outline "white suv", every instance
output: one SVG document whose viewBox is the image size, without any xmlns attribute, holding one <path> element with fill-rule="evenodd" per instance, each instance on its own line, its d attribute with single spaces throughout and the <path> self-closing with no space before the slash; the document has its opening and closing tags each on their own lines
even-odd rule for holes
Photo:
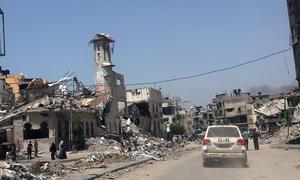
<svg viewBox="0 0 300 180">
<path fill-rule="evenodd" d="M 210 161 L 215 159 L 219 160 L 226 159 L 230 159 L 239 160 L 245 167 L 247 163 L 247 155 L 246 151 L 245 142 L 238 127 L 237 126 L 221 125 L 217 125 L 215 126 L 209 126 L 206 131 L 204 138 L 202 142 L 203 146 L 202 149 L 203 149 L 202 153 L 203 157 L 203 166 L 205 166 L 209 165 Z"/>
</svg>

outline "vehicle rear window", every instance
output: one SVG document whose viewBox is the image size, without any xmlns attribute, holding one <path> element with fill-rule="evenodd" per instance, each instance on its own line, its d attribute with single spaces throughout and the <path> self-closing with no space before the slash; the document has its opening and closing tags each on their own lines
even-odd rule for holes
<svg viewBox="0 0 300 180">
<path fill-rule="evenodd" d="M 210 127 L 207 134 L 207 137 L 240 137 L 240 135 L 237 128 L 233 127 Z"/>
</svg>

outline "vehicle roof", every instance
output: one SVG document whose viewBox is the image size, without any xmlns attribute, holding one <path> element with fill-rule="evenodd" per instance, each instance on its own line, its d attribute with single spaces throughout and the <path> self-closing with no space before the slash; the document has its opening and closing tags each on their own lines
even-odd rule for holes
<svg viewBox="0 0 300 180">
<path fill-rule="evenodd" d="M 208 126 L 208 128 L 213 127 L 234 127 L 238 128 L 238 126 L 232 125 L 211 125 L 213 126 Z"/>
</svg>

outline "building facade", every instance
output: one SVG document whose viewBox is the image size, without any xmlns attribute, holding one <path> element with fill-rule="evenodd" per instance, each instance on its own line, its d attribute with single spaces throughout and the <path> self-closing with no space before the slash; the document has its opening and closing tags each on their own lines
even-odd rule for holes
<svg viewBox="0 0 300 180">
<path fill-rule="evenodd" d="M 252 104 L 252 99 L 249 93 L 244 93 L 239 89 L 238 89 L 229 94 L 220 94 L 215 97 L 212 102 L 216 104 L 215 116 L 217 125 L 218 124 L 233 124 L 238 126 L 242 129 L 253 129 L 255 128 L 256 118 L 254 107 L 253 102 Z"/>
<path fill-rule="evenodd" d="M 162 113 L 162 98 L 161 93 L 160 91 L 153 88 L 149 88 L 147 87 L 145 88 L 141 88 L 137 89 L 127 90 L 127 102 L 129 115 L 130 115 L 133 121 L 142 131 L 143 133 L 148 132 L 157 137 L 163 137 L 164 135 L 164 130 L 163 132 L 164 127 Z"/>
<path fill-rule="evenodd" d="M 38 142 L 40 151 L 48 152 L 51 144 L 54 143 L 58 145 L 62 139 L 70 149 L 74 145 L 72 141 L 76 142 L 76 138 L 78 134 L 74 131 L 76 127 L 76 123 L 80 123 L 81 128 L 83 129 L 82 136 L 87 137 L 95 136 L 101 134 L 100 121 L 94 108 L 89 105 L 85 105 L 85 107 L 80 106 L 79 103 L 75 104 L 71 103 L 69 99 L 65 99 L 60 97 L 51 97 L 45 96 L 45 97 L 25 105 L 11 112 L 1 119 L 0 124 L 1 142 L 15 142 L 18 151 L 25 151 L 28 143 L 35 140 Z"/>
</svg>

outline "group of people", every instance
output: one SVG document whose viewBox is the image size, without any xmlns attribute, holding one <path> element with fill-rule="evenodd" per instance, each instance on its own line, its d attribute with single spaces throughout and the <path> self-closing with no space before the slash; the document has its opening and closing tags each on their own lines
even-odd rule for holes
<svg viewBox="0 0 300 180">
<path fill-rule="evenodd" d="M 36 140 L 34 141 L 34 145 L 32 145 L 31 140 L 29 143 L 27 147 L 27 156 L 28 160 L 31 160 L 32 158 L 32 151 L 34 146 L 34 153 L 35 157 L 38 157 L 38 144 Z"/>
<path fill-rule="evenodd" d="M 63 140 L 61 140 L 59 144 L 59 148 L 56 147 L 55 143 L 52 143 L 49 150 L 50 150 L 51 155 L 51 159 L 54 160 L 55 158 L 62 159 L 67 159 L 67 153 L 66 155 L 67 148 Z M 27 156 L 28 160 L 31 160 L 32 158 L 32 152 L 34 147 L 34 153 L 35 157 L 38 157 L 38 144 L 36 140 L 35 139 L 34 144 L 33 146 L 31 141 L 30 141 L 27 147 Z M 59 150 L 58 156 L 57 154 L 57 150 Z"/>
<path fill-rule="evenodd" d="M 245 141 L 245 145 L 247 150 L 248 150 L 249 144 L 249 138 L 254 140 L 253 141 L 253 142 L 255 150 L 259 150 L 259 144 L 258 139 L 260 135 L 259 134 L 256 130 L 255 128 L 251 134 L 247 131 L 249 130 L 245 130 L 242 134 L 243 137 Z"/>
<path fill-rule="evenodd" d="M 51 157 L 52 160 L 55 160 L 56 156 L 59 159 L 67 159 L 66 149 L 67 151 L 67 149 L 65 144 L 63 140 L 61 140 L 59 144 L 59 152 L 57 156 L 57 149 L 55 143 L 52 143 L 50 147 Z"/>
</svg>

